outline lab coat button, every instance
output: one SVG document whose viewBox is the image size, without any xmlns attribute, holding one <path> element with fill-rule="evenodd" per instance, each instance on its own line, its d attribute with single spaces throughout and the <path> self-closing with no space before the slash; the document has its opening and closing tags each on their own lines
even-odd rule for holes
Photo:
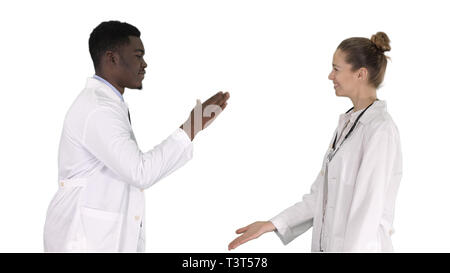
<svg viewBox="0 0 450 273">
<path fill-rule="evenodd" d="M 134 217 L 136 221 L 139 221 L 140 220 L 140 216 L 136 216 Z"/>
<path fill-rule="evenodd" d="M 144 192 L 144 189 L 140 189 L 141 192 Z"/>
<path fill-rule="evenodd" d="M 324 175 L 324 171 L 322 170 L 321 169 L 320 175 L 323 176 Z"/>
<path fill-rule="evenodd" d="M 61 187 L 64 187 L 64 182 L 62 182 L 60 183 Z"/>
</svg>

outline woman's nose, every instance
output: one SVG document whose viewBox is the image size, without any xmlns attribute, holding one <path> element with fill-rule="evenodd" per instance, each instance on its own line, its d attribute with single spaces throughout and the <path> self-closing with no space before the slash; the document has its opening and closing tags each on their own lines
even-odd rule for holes
<svg viewBox="0 0 450 273">
<path fill-rule="evenodd" d="M 334 76 L 333 72 L 330 72 L 329 76 L 328 74 L 328 79 L 331 80 L 335 79 L 334 78 Z"/>
</svg>

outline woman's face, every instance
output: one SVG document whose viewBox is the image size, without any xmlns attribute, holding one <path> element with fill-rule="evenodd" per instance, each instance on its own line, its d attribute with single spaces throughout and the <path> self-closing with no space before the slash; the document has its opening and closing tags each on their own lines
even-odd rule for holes
<svg viewBox="0 0 450 273">
<path fill-rule="evenodd" d="M 333 82 L 336 95 L 338 96 L 353 97 L 357 91 L 357 87 L 360 81 L 358 81 L 359 71 L 357 70 L 353 72 L 352 69 L 352 65 L 347 63 L 345 60 L 346 54 L 339 49 L 337 49 L 333 57 L 332 70 L 328 77 Z"/>
</svg>

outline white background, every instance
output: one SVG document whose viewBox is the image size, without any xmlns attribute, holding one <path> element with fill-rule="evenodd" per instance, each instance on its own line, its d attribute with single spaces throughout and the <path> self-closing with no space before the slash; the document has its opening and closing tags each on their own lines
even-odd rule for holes
<svg viewBox="0 0 450 273">
<path fill-rule="evenodd" d="M 134 131 L 142 151 L 147 151 L 166 137 L 186 119 L 197 98 L 204 100 L 219 90 L 229 91 L 231 95 L 226 111 L 194 140 L 194 158 L 188 164 L 147 191 L 147 252 L 227 252 L 227 245 L 235 237 L 235 229 L 258 220 L 267 220 L 299 200 L 309 189 L 321 166 L 321 161 L 338 121 L 338 116 L 353 106 L 348 98 L 337 98 L 328 77 L 334 50 L 343 39 L 356 36 L 369 37 L 378 31 L 385 31 L 391 39 L 392 52 L 383 87 L 378 92 L 379 99 L 386 100 L 389 111 L 400 130 L 404 161 L 404 174 L 398 195 L 393 242 L 397 252 L 446 252 L 450 250 L 449 220 L 450 180 L 447 171 L 449 167 L 449 73 L 450 49 L 448 9 L 445 1 L 302 1 L 110 1 L 13 1 L 0 3 L 1 44 L 0 57 L 1 96 L 0 101 L 1 132 L 0 137 L 0 252 L 43 252 L 43 229 L 47 207 L 57 188 L 57 152 L 65 113 L 94 71 L 88 50 L 88 36 L 101 21 L 115 19 L 138 26 L 146 51 L 147 71 L 143 90 L 126 90 L 124 97 L 130 107 Z M 311 229 L 285 247 L 273 232 L 238 248 L 234 252 L 310 252 Z"/>
</svg>

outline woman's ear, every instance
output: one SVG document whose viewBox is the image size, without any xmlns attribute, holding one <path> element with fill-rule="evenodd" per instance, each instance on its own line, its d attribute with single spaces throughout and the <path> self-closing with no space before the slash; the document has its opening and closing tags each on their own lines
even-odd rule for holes
<svg viewBox="0 0 450 273">
<path fill-rule="evenodd" d="M 368 72 L 367 68 L 363 67 L 361 67 L 358 71 L 357 76 L 358 80 L 360 80 L 367 81 L 368 79 Z"/>
</svg>

